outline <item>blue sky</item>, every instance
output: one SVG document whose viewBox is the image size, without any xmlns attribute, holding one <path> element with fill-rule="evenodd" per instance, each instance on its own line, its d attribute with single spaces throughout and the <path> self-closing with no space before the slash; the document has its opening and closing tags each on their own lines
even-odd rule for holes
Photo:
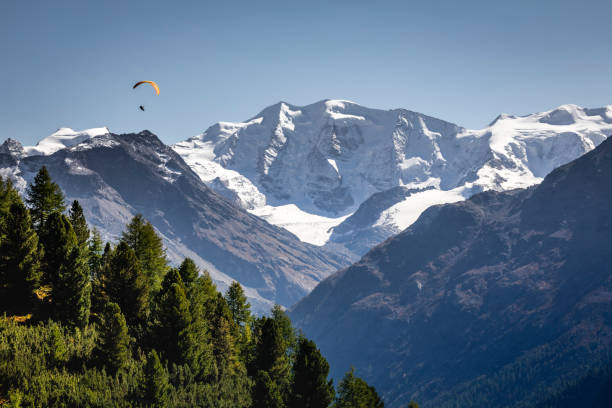
<svg viewBox="0 0 612 408">
<path fill-rule="evenodd" d="M 612 104 L 612 1 L 323 1 L 126 1 L 0 1 L 0 139 L 12 137 L 30 145 L 63 126 L 79 129 L 106 126 L 117 133 L 149 129 L 169 144 L 200 133 L 216 121 L 244 121 L 280 99 L 300 106 L 327 98 L 351 100 L 366 106 L 386 109 L 404 107 L 473 128 L 483 127 L 500 113 L 525 114 L 571 103 L 592 107 Z M 158 81 L 162 95 L 155 97 L 151 89 L 131 90 L 131 84 L 141 79 Z M 147 106 L 147 113 L 138 111 L 139 104 Z"/>
</svg>

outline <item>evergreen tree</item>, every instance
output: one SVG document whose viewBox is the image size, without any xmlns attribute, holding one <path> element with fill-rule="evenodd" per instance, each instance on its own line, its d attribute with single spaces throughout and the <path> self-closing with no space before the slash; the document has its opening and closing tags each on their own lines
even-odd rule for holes
<svg viewBox="0 0 612 408">
<path fill-rule="evenodd" d="M 362 379 L 354 375 L 354 369 L 352 369 L 346 373 L 342 381 L 340 382 L 335 402 L 333 406 L 335 408 L 383 408 L 384 404 L 378 395 L 374 387 L 370 386 Z"/>
<path fill-rule="evenodd" d="M 292 325 L 291 321 L 287 314 L 280 305 L 277 304 L 272 307 L 272 318 L 274 319 L 280 330 L 284 341 L 287 352 L 287 354 L 293 354 L 297 347 L 297 341 L 298 339 L 296 335 L 295 330 Z"/>
<path fill-rule="evenodd" d="M 178 269 L 184 284 L 188 287 L 198 278 L 199 274 L 199 270 L 193 260 L 189 258 L 185 258 Z"/>
<path fill-rule="evenodd" d="M 282 393 L 278 385 L 270 376 L 267 371 L 259 370 L 255 378 L 255 383 L 253 391 L 253 401 L 252 408 L 281 408 L 285 407 Z"/>
<path fill-rule="evenodd" d="M 129 349 L 130 340 L 125 318 L 121 312 L 119 305 L 111 302 L 106 304 L 103 312 L 102 321 L 99 330 L 99 338 L 96 346 L 100 363 L 108 368 L 111 373 L 115 373 L 126 365 L 130 356 Z"/>
<path fill-rule="evenodd" d="M 52 181 L 50 176 L 45 166 L 43 166 L 36 175 L 33 182 L 29 187 L 27 193 L 27 202 L 30 208 L 32 219 L 34 226 L 39 234 L 42 227 L 44 226 L 48 216 L 54 212 L 63 212 L 65 209 L 64 196 L 58 185 Z"/>
<path fill-rule="evenodd" d="M 237 328 L 234 324 L 231 312 L 224 297 L 218 292 L 215 297 L 209 301 L 208 306 L 212 312 L 210 319 L 214 355 L 216 359 L 216 364 L 220 372 L 227 371 L 232 372 L 239 367 L 238 352 L 236 341 Z"/>
<path fill-rule="evenodd" d="M 226 292 L 225 298 L 227 302 L 235 324 L 240 327 L 245 327 L 250 325 L 251 318 L 250 305 L 248 302 L 241 285 L 234 280 Z"/>
<path fill-rule="evenodd" d="M 184 347 L 188 347 L 188 344 L 184 344 L 186 335 L 192 320 L 189 302 L 187 298 L 182 280 L 178 271 L 173 268 L 167 274 L 164 278 L 161 290 L 158 294 L 156 299 L 155 328 L 156 335 L 155 336 L 159 351 L 163 350 L 164 357 L 172 363 L 180 364 L 184 362 L 183 357 L 185 353 Z"/>
<path fill-rule="evenodd" d="M 40 257 L 40 249 L 36 232 L 32 229 L 29 212 L 21 201 L 11 205 L 8 215 L 4 217 L 6 233 L 0 244 L 0 285 L 3 289 L 0 295 L 3 311 L 26 312 L 30 309 L 35 298 L 34 290 L 38 288 L 41 280 Z"/>
<path fill-rule="evenodd" d="M 146 277 L 141 271 L 139 263 L 133 250 L 124 242 L 121 242 L 113 252 L 110 260 L 105 267 L 101 278 L 103 295 L 111 301 L 118 304 L 127 322 L 131 327 L 135 327 L 143 323 L 147 314 L 148 292 Z"/>
<path fill-rule="evenodd" d="M 53 311 L 55 320 L 60 321 L 69 326 L 82 328 L 88 323 L 91 304 L 91 286 L 88 267 L 86 258 L 82 254 L 83 250 L 78 246 L 72 247 L 72 249 L 65 264 L 60 265 L 57 281 L 53 289 L 53 300 L 54 306 Z"/>
<path fill-rule="evenodd" d="M 83 212 L 82 208 L 77 200 L 74 200 L 71 207 L 69 211 L 69 219 L 76 235 L 79 246 L 84 248 L 89 240 L 90 232 L 85 218 Z"/>
<path fill-rule="evenodd" d="M 152 350 L 148 355 L 145 367 L 145 376 L 143 397 L 143 401 L 147 407 L 154 408 L 164 408 L 168 406 L 169 402 L 169 382 L 168 375 L 162 364 L 156 351 Z"/>
<path fill-rule="evenodd" d="M 214 360 L 212 354 L 212 349 L 208 335 L 206 323 L 199 320 L 199 316 L 192 316 L 190 304 L 179 271 L 172 268 L 164 278 L 161 289 L 156 298 L 155 329 L 155 338 L 158 349 L 163 351 L 164 356 L 172 363 L 188 365 L 192 373 L 199 379 L 206 379 L 215 373 Z"/>
<path fill-rule="evenodd" d="M 259 371 L 265 371 L 275 384 L 275 389 L 278 389 L 283 401 L 287 401 L 290 393 L 290 387 L 292 379 L 291 365 L 286 341 L 281 322 L 273 318 L 263 317 L 258 320 L 256 327 L 256 338 L 254 355 L 250 364 L 250 372 L 255 373 Z"/>
<path fill-rule="evenodd" d="M 47 218 L 44 227 L 42 228 L 40 237 L 44 248 L 43 267 L 43 281 L 54 286 L 57 282 L 59 270 L 62 264 L 66 264 L 71 250 L 77 245 L 77 239 L 71 224 L 66 216 L 58 212 L 52 212 Z"/>
<path fill-rule="evenodd" d="M 98 230 L 94 228 L 91 233 L 88 245 L 88 263 L 92 280 L 101 275 L 100 274 L 102 269 L 103 247 L 102 239 Z"/>
<path fill-rule="evenodd" d="M 148 280 L 148 286 L 152 293 L 159 290 L 160 284 L 164 276 L 168 270 L 166 255 L 162 240 L 156 233 L 150 222 L 146 221 L 140 213 L 131 220 L 122 236 L 121 241 L 126 243 L 129 247 L 133 249 L 140 263 L 142 269 Z"/>
<path fill-rule="evenodd" d="M 0 179 L 0 243 L 5 233 L 4 221 L 10 210 L 11 205 L 17 203 L 22 203 L 21 199 L 18 192 L 14 187 L 11 180 L 7 178 L 5 181 L 1 176 Z"/>
<path fill-rule="evenodd" d="M 334 391 L 332 380 L 327 380 L 329 372 L 329 364 L 317 348 L 315 343 L 303 337 L 299 342 L 295 362 L 293 366 L 294 377 L 292 391 L 289 405 L 293 408 L 327 408 L 334 398 Z"/>
<path fill-rule="evenodd" d="M 250 310 L 250 305 L 247 300 L 246 296 L 242 287 L 238 282 L 234 281 L 230 286 L 226 292 L 225 298 L 233 318 L 234 326 L 238 331 L 235 336 L 240 353 L 244 356 L 248 351 L 248 347 L 251 340 L 251 326 L 252 318 Z"/>
</svg>

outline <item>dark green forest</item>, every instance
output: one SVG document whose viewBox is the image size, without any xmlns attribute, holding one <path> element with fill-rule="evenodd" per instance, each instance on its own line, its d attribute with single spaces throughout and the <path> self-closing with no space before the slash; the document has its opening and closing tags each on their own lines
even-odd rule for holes
<svg viewBox="0 0 612 408">
<path fill-rule="evenodd" d="M 199 271 L 192 259 L 186 259 L 177 267 L 170 266 L 161 240 L 150 223 L 138 214 L 130 221 L 118 242 L 104 243 L 96 229 L 90 229 L 78 202 L 66 203 L 62 192 L 43 166 L 29 187 L 24 201 L 9 180 L 0 179 L 0 364 L 0 406 L 15 407 L 289 407 L 384 407 L 383 402 L 373 388 L 350 370 L 336 388 L 328 377 L 329 365 L 315 344 L 296 330 L 280 306 L 275 306 L 269 316 L 254 317 L 241 286 L 235 281 L 224 294 L 219 292 L 206 271 Z"/>
</svg>

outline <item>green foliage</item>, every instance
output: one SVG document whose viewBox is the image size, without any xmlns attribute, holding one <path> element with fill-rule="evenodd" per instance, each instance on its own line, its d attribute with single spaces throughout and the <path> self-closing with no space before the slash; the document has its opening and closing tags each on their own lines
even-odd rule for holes
<svg viewBox="0 0 612 408">
<path fill-rule="evenodd" d="M 354 369 L 352 369 L 346 373 L 339 385 L 335 402 L 333 406 L 335 408 L 383 408 L 384 404 L 373 387 L 368 385 L 364 380 L 354 375 Z"/>
<path fill-rule="evenodd" d="M 0 179 L 0 243 L 5 233 L 5 228 L 3 224 L 4 218 L 8 213 L 12 204 L 22 203 L 21 196 L 20 198 L 18 191 L 14 187 L 12 181 L 8 177 L 5 181 L 1 176 Z"/>
<path fill-rule="evenodd" d="M 251 321 L 250 305 L 247 300 L 246 296 L 242 287 L 238 282 L 234 281 L 229 287 L 226 293 L 225 298 L 233 317 L 234 323 L 238 326 L 244 327 L 249 325 Z"/>
<path fill-rule="evenodd" d="M 90 238 L 88 242 L 88 264 L 90 271 L 90 276 L 94 279 L 100 276 L 102 268 L 103 247 L 103 243 L 99 232 L 95 227 L 91 233 Z"/>
<path fill-rule="evenodd" d="M 112 374 L 126 366 L 130 355 L 129 347 L 130 341 L 126 320 L 117 304 L 112 302 L 107 304 L 104 310 L 102 318 L 102 323 L 99 329 L 99 337 L 96 346 L 97 351 L 101 365 L 106 366 Z"/>
<path fill-rule="evenodd" d="M 163 408 L 168 406 L 169 402 L 169 393 L 170 389 L 169 382 L 169 377 L 167 372 L 163 367 L 156 351 L 153 350 L 148 354 L 145 369 L 145 376 L 143 397 L 143 401 L 148 407 L 155 408 Z"/>
<path fill-rule="evenodd" d="M 162 240 L 156 233 L 151 223 L 145 220 L 140 213 L 131 220 L 122 236 L 121 241 L 126 243 L 133 250 L 148 281 L 148 286 L 151 292 L 159 290 L 161 282 L 168 269 L 165 251 Z"/>
<path fill-rule="evenodd" d="M 58 185 L 52 181 L 47 169 L 43 166 L 36 175 L 33 182 L 28 188 L 26 201 L 30 208 L 33 224 L 39 233 L 46 222 L 49 215 L 55 212 L 61 213 L 66 209 L 64 201 L 64 196 Z"/>
<path fill-rule="evenodd" d="M 146 278 L 142 272 L 137 258 L 133 250 L 124 242 L 120 242 L 116 249 L 114 250 L 110 260 L 104 268 L 101 279 L 102 293 L 107 300 L 118 304 L 127 322 L 131 326 L 137 326 L 143 324 L 147 316 L 148 300 L 148 290 Z"/>
<path fill-rule="evenodd" d="M 69 326 L 82 328 L 88 323 L 91 304 L 91 285 L 87 260 L 82 254 L 83 250 L 79 245 L 72 248 L 72 249 L 65 263 L 61 264 L 58 274 L 58 278 L 53 289 L 53 298 L 54 306 L 53 311 L 54 319 L 63 323 Z"/>
<path fill-rule="evenodd" d="M 69 219 L 72 225 L 77 238 L 77 242 L 81 247 L 85 247 L 88 241 L 90 236 L 90 232 L 85 218 L 83 212 L 82 208 L 77 200 L 74 200 L 71 207 L 69 211 Z"/>
<path fill-rule="evenodd" d="M 410 401 L 407 407 L 408 408 L 419 408 L 419 405 L 414 401 Z"/>
<path fill-rule="evenodd" d="M 21 314 L 27 313 L 32 306 L 35 299 L 34 290 L 39 286 L 42 274 L 40 267 L 40 249 L 36 232 L 31 227 L 31 220 L 28 211 L 20 201 L 12 204 L 9 211 L 3 218 L 3 224 L 6 229 L 4 237 L 0 243 L 0 303 L 3 311 Z"/>
<path fill-rule="evenodd" d="M 290 406 L 293 408 L 326 408 L 333 401 L 335 393 L 332 380 L 327 379 L 329 372 L 329 364 L 316 347 L 315 343 L 303 337 L 299 342 L 295 362 L 293 366 L 293 384 L 291 401 Z"/>
<path fill-rule="evenodd" d="M 41 229 L 40 236 L 44 249 L 43 266 L 43 282 L 54 286 L 57 282 L 59 270 L 61 265 L 67 263 L 68 257 L 73 247 L 77 246 L 77 239 L 71 224 L 66 216 L 58 212 L 53 212 L 47 216 L 45 224 Z"/>
<path fill-rule="evenodd" d="M 333 397 L 333 387 L 327 379 L 329 367 L 314 343 L 302 338 L 299 343 L 291 322 L 280 306 L 274 308 L 270 317 L 254 319 L 242 287 L 235 281 L 224 295 L 218 292 L 207 271 L 201 274 L 192 259 L 185 259 L 178 269 L 169 269 L 161 241 L 150 224 L 139 215 L 133 219 L 115 249 L 108 242 L 103 250 L 100 234 L 94 229 L 90 235 L 80 204 L 74 200 L 68 218 L 63 213 L 63 195 L 43 167 L 30 187 L 28 201 L 32 211 L 28 211 L 11 184 L 0 179 L 0 301 L 5 317 L 0 317 L 0 405 L 14 407 L 205 407 L 232 408 L 269 407 L 325 407 Z"/>
<path fill-rule="evenodd" d="M 163 281 L 161 290 L 156 299 L 156 310 L 154 322 L 155 340 L 157 346 L 167 360 L 172 363 L 181 364 L 185 363 L 185 359 L 183 353 L 190 345 L 184 343 L 188 343 L 188 331 L 192 322 L 192 318 L 189 303 L 180 274 L 176 269 L 172 269 L 165 277 Z"/>
<path fill-rule="evenodd" d="M 181 264 L 179 268 L 179 272 L 183 281 L 186 286 L 190 286 L 199 276 L 199 270 L 193 260 L 189 258 L 185 258 Z"/>
<path fill-rule="evenodd" d="M 279 386 L 271 377 L 267 371 L 261 370 L 257 372 L 253 394 L 253 408 L 280 408 L 285 407 L 285 405 L 282 391 Z"/>
</svg>

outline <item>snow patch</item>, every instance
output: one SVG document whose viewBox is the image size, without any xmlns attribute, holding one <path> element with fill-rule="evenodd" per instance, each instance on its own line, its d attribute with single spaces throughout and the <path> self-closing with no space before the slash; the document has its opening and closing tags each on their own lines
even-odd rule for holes
<svg viewBox="0 0 612 408">
<path fill-rule="evenodd" d="M 110 133 L 107 127 L 101 128 L 94 128 L 81 131 L 75 131 L 69 128 L 61 128 L 51 135 L 41 140 L 34 146 L 27 146 L 23 148 L 27 156 L 44 155 L 50 155 L 65 148 L 75 145 L 92 138 Z"/>
</svg>

